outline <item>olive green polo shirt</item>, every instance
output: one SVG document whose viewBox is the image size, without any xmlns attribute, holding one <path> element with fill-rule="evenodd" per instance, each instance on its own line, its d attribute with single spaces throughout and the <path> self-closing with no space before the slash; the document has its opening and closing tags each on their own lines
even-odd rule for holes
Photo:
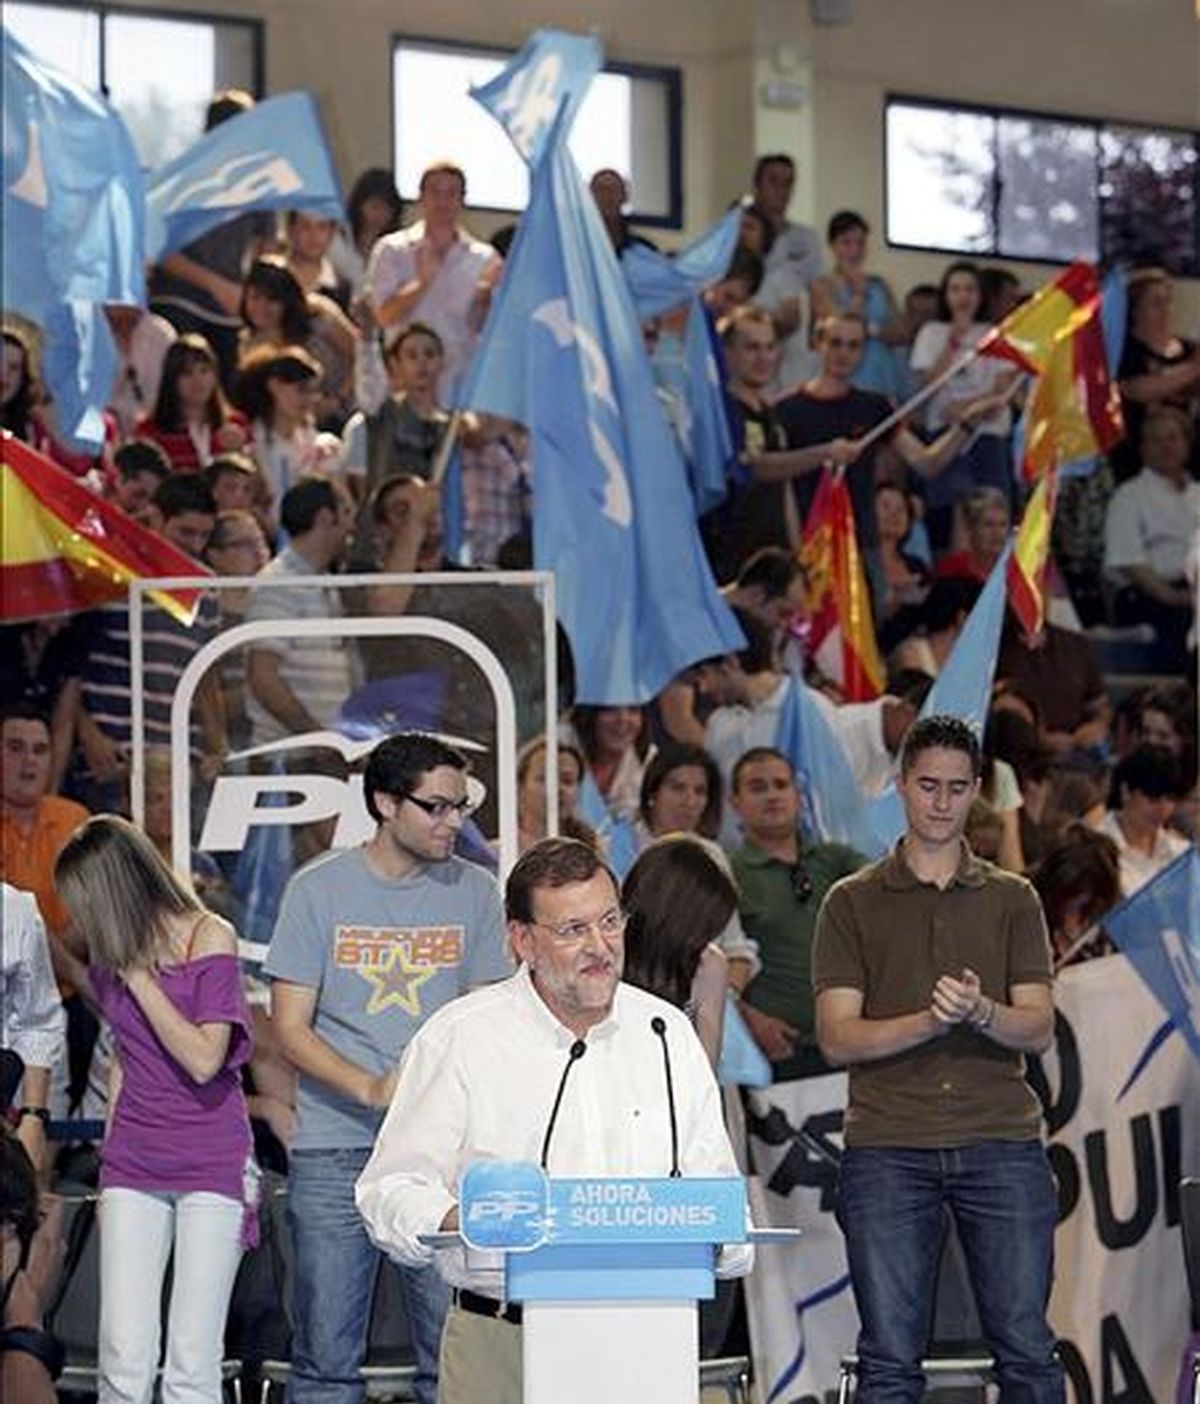
<svg viewBox="0 0 1200 1404">
<path fill-rule="evenodd" d="M 984 994 L 1006 1004 L 1014 984 L 1052 983 L 1052 959 L 1042 908 L 1031 883 L 976 857 L 964 843 L 959 869 L 945 890 L 917 878 L 905 860 L 902 847 L 832 887 L 819 913 L 813 955 L 813 984 L 816 994 L 837 987 L 863 991 L 863 1018 L 884 1020 L 928 1009 L 935 983 L 945 973 L 958 978 L 966 965 L 979 974 Z M 850 1066 L 845 1138 L 849 1146 L 950 1148 L 980 1141 L 1034 1139 L 1040 1135 L 1041 1107 L 1026 1081 L 1024 1054 L 1001 1047 L 979 1031 L 963 1025 L 898 1055 Z"/>
<path fill-rule="evenodd" d="M 818 911 L 827 892 L 837 880 L 861 867 L 865 859 L 851 847 L 833 843 L 801 848 L 797 869 L 807 877 L 812 892 L 806 897 L 798 897 L 791 866 L 769 855 L 749 839 L 729 856 L 739 890 L 739 911 L 746 934 L 758 943 L 762 970 L 749 984 L 743 997 L 757 1009 L 793 1024 L 799 1031 L 796 1057 L 772 1065 L 775 1081 L 784 1081 L 812 1072 L 814 1044 L 814 1000 L 811 972 L 813 939 Z M 809 1057 L 801 1057 L 801 1046 L 809 1046 Z"/>
</svg>

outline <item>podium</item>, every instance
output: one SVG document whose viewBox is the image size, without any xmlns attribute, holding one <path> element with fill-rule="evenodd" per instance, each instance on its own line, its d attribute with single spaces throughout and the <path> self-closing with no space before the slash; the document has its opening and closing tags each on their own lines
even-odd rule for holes
<svg viewBox="0 0 1200 1404">
<path fill-rule="evenodd" d="M 698 1300 L 714 1296 L 717 1255 L 722 1244 L 741 1244 L 765 1236 L 748 1230 L 745 1188 L 741 1178 L 548 1178 L 538 1165 L 526 1162 L 482 1162 L 467 1169 L 460 1191 L 460 1238 L 469 1252 L 503 1253 L 506 1299 L 522 1304 L 525 1404 L 696 1404 L 699 1394 Z"/>
</svg>

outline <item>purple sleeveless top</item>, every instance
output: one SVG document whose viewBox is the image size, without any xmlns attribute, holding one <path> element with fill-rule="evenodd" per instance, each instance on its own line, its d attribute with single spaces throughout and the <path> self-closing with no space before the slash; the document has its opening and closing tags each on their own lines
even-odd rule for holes
<svg viewBox="0 0 1200 1404">
<path fill-rule="evenodd" d="M 257 1171 L 253 1161 L 251 1132 L 239 1070 L 251 1056 L 252 1040 L 240 964 L 236 955 L 217 953 L 159 970 L 159 986 L 182 1015 L 194 1023 L 227 1022 L 232 1028 L 224 1066 L 207 1084 L 197 1084 L 166 1050 L 133 996 L 116 973 L 93 964 L 87 973 L 93 996 L 111 1026 L 122 1066 L 122 1084 L 101 1153 L 100 1188 L 119 1187 L 145 1191 L 214 1192 L 243 1203 L 248 1211 L 242 1237 L 250 1245 L 256 1238 Z"/>
</svg>

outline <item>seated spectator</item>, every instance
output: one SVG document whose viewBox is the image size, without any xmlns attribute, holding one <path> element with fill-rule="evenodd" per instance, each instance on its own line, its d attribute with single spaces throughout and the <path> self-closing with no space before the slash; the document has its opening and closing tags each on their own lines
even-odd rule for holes
<svg viewBox="0 0 1200 1404">
<path fill-rule="evenodd" d="M 996 324 L 1003 320 L 1021 303 L 1023 295 L 1020 280 L 1009 269 L 996 267 L 983 267 L 979 273 L 981 293 L 980 317 L 985 323 Z"/>
<path fill-rule="evenodd" d="M 247 577 L 259 574 L 270 558 L 270 551 L 260 523 L 254 514 L 245 510 L 218 511 L 205 554 L 205 561 L 218 576 Z M 246 673 L 245 650 L 239 647 L 222 656 L 220 672 L 223 710 L 230 747 L 239 751 L 250 744 L 250 725 L 246 707 Z M 251 588 L 221 588 L 216 594 L 219 612 L 218 627 L 223 631 L 243 623 L 248 612 Z"/>
<path fill-rule="evenodd" d="M 1143 442 L 1144 418 L 1153 407 L 1168 405 L 1179 409 L 1191 427 L 1189 438 L 1193 469 L 1200 467 L 1195 461 L 1197 408 L 1200 403 L 1200 345 L 1173 332 L 1174 283 L 1162 268 L 1142 268 L 1131 273 L 1127 281 L 1128 323 L 1118 374 L 1126 438 L 1112 452 L 1118 483 L 1135 475 L 1144 465 L 1137 453 Z"/>
<path fill-rule="evenodd" d="M 700 298 L 712 319 L 719 320 L 729 316 L 742 307 L 750 304 L 761 291 L 764 277 L 763 259 L 740 244 L 735 250 L 722 278 L 705 288 Z"/>
<path fill-rule="evenodd" d="M 904 334 L 893 292 L 884 278 L 865 271 L 870 229 L 865 219 L 854 211 L 843 210 L 835 214 L 828 223 L 827 240 L 833 259 L 833 270 L 816 278 L 811 285 L 812 320 L 817 324 L 833 314 L 854 314 L 865 322 L 866 342 L 854 378 L 855 387 L 877 393 L 897 403 L 901 388 L 891 345 Z"/>
<path fill-rule="evenodd" d="M 1017 692 L 1034 703 L 1040 720 L 1040 742 L 1056 756 L 1078 753 L 1101 755 L 1106 751 L 1111 720 L 1111 705 L 1094 648 L 1088 636 L 1047 623 L 1036 637 L 1028 634 L 1009 611 L 1006 617 L 996 669 L 996 687 Z"/>
<path fill-rule="evenodd" d="M 213 495 L 218 513 L 246 511 L 251 510 L 264 494 L 256 463 L 244 454 L 224 454 L 213 460 L 205 471 L 205 476 Z"/>
<path fill-rule="evenodd" d="M 423 321 L 439 334 L 446 354 L 438 392 L 441 403 L 453 403 L 455 387 L 468 362 L 491 301 L 492 291 L 504 265 L 492 247 L 473 239 L 460 223 L 466 197 L 466 178 L 462 169 L 446 161 L 428 167 L 420 177 L 420 221 L 376 241 L 366 279 L 375 317 L 389 341 L 414 318 Z"/>
<path fill-rule="evenodd" d="M 936 319 L 940 296 L 938 287 L 934 284 L 924 283 L 912 286 L 905 296 L 897 340 L 891 349 L 896 368 L 899 401 L 905 403 L 920 390 L 919 376 L 911 368 L 911 351 L 917 336 L 925 324 Z"/>
<path fill-rule="evenodd" d="M 403 202 L 397 189 L 392 171 L 385 168 L 367 168 L 356 178 L 347 197 L 345 227 L 339 227 L 329 252 L 330 261 L 353 299 L 362 292 L 368 262 L 376 241 L 384 235 L 394 233 L 402 226 Z"/>
<path fill-rule="evenodd" d="M 48 793 L 57 793 L 62 788 L 75 742 L 75 727 L 83 670 L 98 633 L 94 614 L 80 614 L 69 617 L 44 618 L 22 623 L 0 626 L 0 656 L 5 660 L 0 672 L 0 710 L 20 703 L 51 719 L 52 753 Z"/>
<path fill-rule="evenodd" d="M 177 334 L 174 327 L 162 317 L 140 307 L 108 303 L 103 308 L 112 335 L 118 357 L 117 369 L 107 406 L 115 418 L 120 435 L 124 440 L 133 436 L 139 423 L 150 413 L 157 400 L 165 357 Z"/>
<path fill-rule="evenodd" d="M 1186 417 L 1176 407 L 1161 406 L 1147 412 L 1142 432 L 1142 471 L 1119 487 L 1110 502 L 1106 523 L 1105 570 L 1119 588 L 1113 603 L 1113 618 L 1117 624 L 1149 623 L 1154 627 L 1163 671 L 1180 674 L 1187 672 L 1188 636 L 1195 620 L 1194 591 L 1186 579 L 1187 559 L 1200 525 L 1200 485 L 1188 475 L 1192 428 Z"/>
<path fill-rule="evenodd" d="M 803 568 L 793 553 L 774 547 L 763 547 L 742 562 L 732 583 L 723 587 L 722 594 L 730 607 L 744 611 L 778 637 L 798 617 L 803 615 L 806 597 L 806 582 Z"/>
<path fill-rule="evenodd" d="M 935 678 L 941 671 L 979 595 L 981 587 L 962 578 L 934 579 L 915 621 L 917 626 L 913 633 L 892 648 L 888 656 L 889 671 L 919 670 Z"/>
<path fill-rule="evenodd" d="M 85 480 L 93 490 L 102 491 L 111 474 L 111 458 L 118 436 L 116 420 L 110 413 L 104 413 L 104 443 L 99 453 L 76 452 L 61 440 L 55 419 L 54 407 L 40 380 L 38 369 L 39 340 L 36 330 L 23 321 L 9 321 L 6 316 L 3 328 L 3 358 L 0 362 L 0 426 L 50 459 L 73 476 Z"/>
<path fill-rule="evenodd" d="M 996 359 L 979 356 L 957 371 L 932 397 L 925 409 L 925 424 L 931 432 L 938 433 L 961 420 L 962 412 L 970 407 L 986 406 L 982 413 L 975 413 L 977 432 L 963 445 L 951 466 L 927 485 L 928 523 L 932 545 L 937 552 L 953 545 L 954 508 L 975 488 L 989 486 L 1011 499 L 1012 477 L 1008 439 L 1012 422 L 1008 398 L 1018 379 L 1018 371 Z M 911 364 L 923 384 L 936 379 L 982 338 L 990 328 L 980 317 L 982 290 L 978 267 L 966 260 L 950 264 L 941 281 L 938 319 L 923 326 L 913 345 Z"/>
<path fill-rule="evenodd" d="M 703 747 L 672 742 L 655 752 L 644 770 L 639 803 L 639 819 L 644 832 L 651 839 L 674 833 L 697 834 L 708 839 L 716 839 L 719 828 L 722 809 L 722 786 L 720 772 L 714 759 Z"/>
<path fill-rule="evenodd" d="M 589 188 L 618 258 L 631 244 L 640 244 L 651 249 L 656 247 L 651 241 L 633 231 L 626 216 L 626 211 L 630 205 L 631 194 L 628 182 L 618 171 L 608 168 L 595 171 L 590 180 Z"/>
<path fill-rule="evenodd" d="M 32 442 L 35 431 L 34 413 L 37 403 L 37 383 L 35 374 L 31 336 L 6 323 L 3 332 L 3 353 L 0 362 L 0 427 L 26 442 Z"/>
<path fill-rule="evenodd" d="M 984 487 L 971 492 L 962 500 L 961 507 L 966 543 L 963 549 L 947 552 L 936 562 L 934 574 L 938 578 L 961 578 L 983 585 L 1007 544 L 1011 523 L 1011 513 L 1007 495 L 995 487 Z"/>
<path fill-rule="evenodd" d="M 728 985 L 727 960 L 717 940 L 737 911 L 738 893 L 731 878 L 700 844 L 682 835 L 656 841 L 639 856 L 621 886 L 621 906 L 626 916 L 624 980 L 686 1010 L 714 1069 L 720 1054 Z"/>
<path fill-rule="evenodd" d="M 1091 829 L 1097 829 L 1104 817 L 1107 779 L 1105 774 L 1094 776 L 1066 765 L 1056 765 L 1026 775 L 1022 786 L 1022 845 L 1029 869 L 1034 869 L 1072 826 L 1081 824 Z"/>
<path fill-rule="evenodd" d="M 1098 924 L 1105 914 L 1122 899 L 1118 850 L 1111 838 L 1077 823 L 1068 828 L 1056 844 L 1051 847 L 1031 875 L 1043 908 L 1058 968 L 1089 957 L 1106 954 L 1112 949 Z"/>
<path fill-rule="evenodd" d="M 44 923 L 34 895 L 0 880 L 0 916 L 3 938 L 0 942 L 0 1004 L 5 1012 L 0 1032 L 0 1046 L 20 1057 L 25 1067 L 14 1103 L 17 1108 L 16 1134 L 39 1174 L 47 1168 L 45 1125 L 49 1115 L 51 1072 L 64 1061 L 66 1025 L 62 1002 L 54 977 Z M 0 1119 L 8 1112 L 8 1105 L 0 1105 Z M 5 1280 L 10 1268 L 5 1264 Z"/>
<path fill-rule="evenodd" d="M 979 796 L 971 804 L 967 817 L 964 837 L 973 854 L 999 866 L 1008 866 L 1000 862 L 1004 836 L 1004 824 L 1001 814 L 991 802 Z"/>
<path fill-rule="evenodd" d="M 1183 791 L 1178 764 L 1168 752 L 1145 746 L 1137 748 L 1118 763 L 1112 775 L 1108 811 L 1098 828 L 1116 843 L 1119 855 L 1122 896 L 1128 897 L 1189 847 L 1188 841 L 1165 826 Z"/>
<path fill-rule="evenodd" d="M 282 633 L 279 638 L 260 638 L 248 649 L 247 670 L 248 691 L 247 706 L 254 745 L 332 727 L 343 702 L 357 683 L 357 659 L 348 642 L 338 638 L 299 638 Z M 340 558 L 349 526 L 349 508 L 344 489 L 323 478 L 307 477 L 286 490 L 280 508 L 281 523 L 289 544 L 259 572 L 262 583 L 251 594 L 246 620 L 334 619 L 343 613 L 336 589 L 310 584 L 301 589 L 305 578 L 330 573 Z"/>
<path fill-rule="evenodd" d="M 1200 832 L 1200 793 L 1198 789 L 1200 762 L 1197 741 L 1197 703 L 1195 689 L 1185 680 L 1156 684 L 1145 690 L 1137 699 L 1133 732 L 1135 744 L 1162 747 L 1178 760 L 1184 797 L 1172 816 L 1172 826 L 1194 840 Z"/>
<path fill-rule="evenodd" d="M 345 309 L 347 305 L 346 286 L 339 277 L 329 256 L 337 228 L 335 220 L 293 210 L 287 213 L 285 224 L 286 246 L 285 262 L 288 269 L 296 279 L 305 295 L 319 294 Z"/>
<path fill-rule="evenodd" d="M 320 471 L 332 472 L 337 466 L 341 446 L 335 437 L 317 430 L 314 414 L 322 370 L 317 360 L 300 346 L 275 347 L 263 345 L 240 361 L 237 401 L 251 422 L 251 448 L 261 476 L 265 518 L 272 531 L 278 526 L 280 503 L 291 487 L 301 479 Z"/>
<path fill-rule="evenodd" d="M 523 747 L 518 757 L 517 771 L 518 842 L 522 853 L 535 842 L 549 835 L 546 804 L 546 743 L 539 739 Z M 578 792 L 586 764 L 582 752 L 571 745 L 560 742 L 557 748 L 557 774 L 558 826 L 560 834 L 565 834 L 567 821 L 577 818 Z"/>
<path fill-rule="evenodd" d="M 929 594 L 929 571 L 925 563 L 906 549 L 914 524 L 913 508 L 907 494 L 894 484 L 883 481 L 875 489 L 876 544 L 866 554 L 867 573 L 872 592 L 872 612 L 879 644 L 885 654 L 913 631 L 918 621 L 917 608 Z"/>
<path fill-rule="evenodd" d="M 591 777 L 610 815 L 618 819 L 633 819 L 638 811 L 642 781 L 650 744 L 645 709 L 639 706 L 603 707 L 576 705 L 571 711 L 566 740 L 582 751 Z"/>
<path fill-rule="evenodd" d="M 171 474 L 171 463 L 163 449 L 151 440 L 135 439 L 118 448 L 114 456 L 115 473 L 110 492 L 110 499 L 132 518 L 144 525 L 148 522 L 150 505 L 157 487 Z"/>
<path fill-rule="evenodd" d="M 174 867 L 172 839 L 172 753 L 167 747 L 153 746 L 146 748 L 144 755 L 144 810 L 141 828 L 167 866 Z M 221 870 L 212 856 L 192 848 L 186 879 L 196 894 L 209 910 L 229 920 L 233 917 L 233 899 Z"/>
<path fill-rule="evenodd" d="M 66 1248 L 63 1232 L 63 1200 L 40 1194 L 37 1169 L 23 1145 L 5 1124 L 0 1124 L 0 1185 L 4 1186 L 0 1209 L 0 1263 L 5 1285 L 2 1320 L 3 1331 L 13 1333 L 0 1356 L 0 1394 L 7 1400 L 30 1404 L 53 1404 L 58 1397 L 54 1383 L 62 1366 L 62 1345 L 43 1329 L 48 1312 L 59 1300 L 61 1274 Z"/>
<path fill-rule="evenodd" d="M 137 436 L 158 443 L 169 459 L 174 472 L 197 473 L 221 453 L 242 451 L 247 441 L 245 425 L 229 406 L 219 383 L 217 359 L 207 341 L 195 333 L 184 333 L 170 346 L 164 358 L 160 388 L 151 415 L 137 425 Z"/>
<path fill-rule="evenodd" d="M 285 261 L 272 256 L 256 260 L 247 274 L 241 310 L 244 326 L 239 339 L 239 373 L 253 351 L 268 347 L 279 352 L 298 347 L 309 353 L 321 368 L 320 396 L 313 408 L 318 424 L 339 433 L 354 402 L 354 372 L 358 338 L 356 329 L 335 302 L 319 293 L 306 294 Z"/>
<path fill-rule="evenodd" d="M 843 844 L 805 844 L 800 837 L 801 800 L 790 761 L 772 747 L 754 747 L 740 757 L 733 771 L 731 801 L 741 823 L 745 841 L 730 854 L 739 896 L 739 909 L 746 934 L 757 943 L 762 967 L 745 989 L 740 1008 L 754 1039 L 773 1066 L 775 1082 L 822 1073 L 828 1069 L 816 1048 L 811 967 L 812 944 L 817 913 L 827 891 L 836 881 L 863 866 L 862 856 Z"/>
</svg>

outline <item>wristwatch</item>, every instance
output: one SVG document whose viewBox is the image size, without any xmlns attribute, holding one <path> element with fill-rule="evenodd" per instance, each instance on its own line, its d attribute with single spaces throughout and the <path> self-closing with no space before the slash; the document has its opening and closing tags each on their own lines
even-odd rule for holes
<svg viewBox="0 0 1200 1404">
<path fill-rule="evenodd" d="M 65 1351 L 63 1345 L 46 1331 L 30 1326 L 11 1326 L 0 1329 L 0 1352 L 13 1350 L 24 1352 L 37 1358 L 48 1372 L 52 1381 L 57 1380 L 62 1371 L 65 1360 Z"/>
<path fill-rule="evenodd" d="M 995 1014 L 996 1001 L 989 996 L 982 996 L 981 1002 L 986 1001 L 986 1009 L 982 1017 L 973 1020 L 973 1026 L 977 1031 L 984 1032 L 990 1025 Z"/>
<path fill-rule="evenodd" d="M 50 1112 L 46 1107 L 26 1105 L 19 1108 L 17 1117 L 18 1123 L 27 1117 L 32 1116 L 38 1118 L 42 1123 L 44 1127 L 48 1126 L 50 1119 Z"/>
</svg>

